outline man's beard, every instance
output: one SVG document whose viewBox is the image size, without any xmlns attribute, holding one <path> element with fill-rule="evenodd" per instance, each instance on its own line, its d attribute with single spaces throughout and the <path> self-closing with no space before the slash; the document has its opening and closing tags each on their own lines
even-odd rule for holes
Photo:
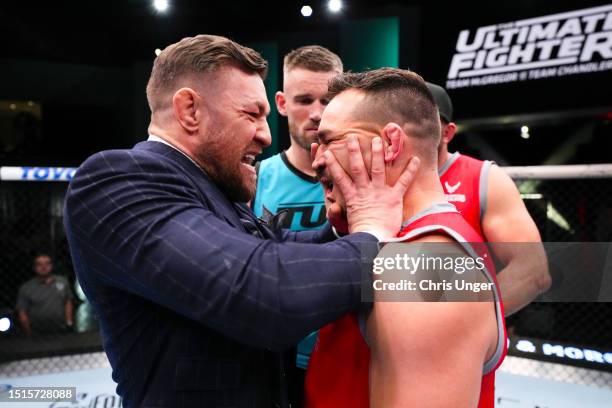
<svg viewBox="0 0 612 408">
<path fill-rule="evenodd" d="M 289 129 L 291 139 L 297 143 L 300 147 L 310 152 L 311 144 L 317 141 L 316 135 L 312 137 L 307 136 L 305 130 L 301 134 L 299 129 L 294 126 L 290 124 Z"/>
<path fill-rule="evenodd" d="M 237 165 L 233 163 L 227 163 L 227 160 L 220 160 L 216 157 L 209 157 L 208 163 L 210 170 L 207 171 L 209 175 L 225 195 L 233 202 L 247 202 L 252 199 L 255 193 L 256 185 L 256 180 L 251 183 L 244 180 L 239 161 Z"/>
<path fill-rule="evenodd" d="M 241 165 L 241 159 L 245 153 L 246 147 L 241 150 L 239 154 L 229 153 L 233 147 L 222 143 L 232 140 L 232 136 L 224 133 L 218 133 L 212 138 L 208 138 L 211 142 L 208 149 L 200 155 L 204 170 L 231 202 L 247 202 L 252 199 L 255 193 L 256 185 L 256 179 L 251 182 L 245 179 L 242 172 Z"/>
</svg>

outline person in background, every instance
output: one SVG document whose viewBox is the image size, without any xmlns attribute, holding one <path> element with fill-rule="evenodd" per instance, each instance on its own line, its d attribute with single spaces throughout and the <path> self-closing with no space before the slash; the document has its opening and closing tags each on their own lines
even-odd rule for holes
<svg viewBox="0 0 612 408">
<path fill-rule="evenodd" d="M 441 138 L 438 150 L 438 173 L 448 201 L 454 205 L 470 225 L 490 243 L 494 255 L 501 264 L 498 274 L 498 278 L 504 301 L 506 317 L 524 307 L 550 287 L 551 282 L 545 254 L 537 227 L 527 210 L 513 181 L 503 170 L 490 161 L 482 161 L 457 152 L 449 153 L 448 146 L 453 139 L 458 127 L 453 121 L 453 107 L 451 99 L 443 87 L 431 83 L 426 83 L 438 106 L 441 129 Z"/>
<path fill-rule="evenodd" d="M 265 219 L 274 214 L 279 214 L 276 219 L 281 226 L 295 231 L 320 229 L 326 222 L 323 190 L 312 167 L 310 152 L 310 144 L 316 141 L 318 128 L 322 113 L 328 102 L 326 95 L 329 80 L 343 71 L 342 61 L 337 55 L 326 48 L 315 45 L 299 47 L 284 56 L 283 77 L 283 90 L 276 93 L 275 101 L 279 113 L 287 118 L 291 144 L 288 149 L 258 163 L 258 178 L 256 194 L 252 207 L 256 215 Z M 298 369 L 295 373 L 295 392 L 300 394 L 303 387 L 303 381 L 309 358 L 315 343 L 317 332 L 313 332 L 298 344 L 296 363 Z"/>
<path fill-rule="evenodd" d="M 318 128 L 322 113 L 328 102 L 326 98 L 327 86 L 330 79 L 343 71 L 343 64 L 338 56 L 324 47 L 312 45 L 298 48 L 287 54 L 284 59 L 283 74 L 283 90 L 277 92 L 275 98 L 277 109 L 281 115 L 287 117 L 291 144 L 287 150 L 277 154 L 259 163 L 256 195 L 253 201 L 252 208 L 256 215 L 285 213 L 280 226 L 297 231 L 321 228 L 326 223 L 323 191 L 312 168 L 310 145 L 316 141 Z"/>
<path fill-rule="evenodd" d="M 42 253 L 35 256 L 33 260 L 33 269 L 36 275 L 20 287 L 18 295 L 16 308 L 21 326 L 24 332 L 29 336 L 33 334 L 61 332 L 71 328 L 73 324 L 73 297 L 68 280 L 65 277 L 53 274 L 53 261 L 48 254 Z"/>
</svg>

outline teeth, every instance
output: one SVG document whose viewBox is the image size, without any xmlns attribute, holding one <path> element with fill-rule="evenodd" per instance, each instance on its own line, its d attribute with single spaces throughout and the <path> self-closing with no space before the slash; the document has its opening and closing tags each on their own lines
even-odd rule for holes
<svg viewBox="0 0 612 408">
<path fill-rule="evenodd" d="M 248 154 L 248 155 L 243 156 L 243 162 L 247 163 L 248 164 L 252 164 L 255 160 L 255 155 Z"/>
</svg>

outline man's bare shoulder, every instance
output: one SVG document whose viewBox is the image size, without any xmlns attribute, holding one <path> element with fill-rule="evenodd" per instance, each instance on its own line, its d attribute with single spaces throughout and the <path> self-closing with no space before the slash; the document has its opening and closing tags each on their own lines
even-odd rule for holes
<svg viewBox="0 0 612 408">
<path fill-rule="evenodd" d="M 443 233 L 432 233 L 407 242 L 396 243 L 393 247 L 387 245 L 378 256 L 393 257 L 405 255 L 412 258 L 431 259 L 437 267 L 431 268 L 424 260 L 410 275 L 405 274 L 406 279 L 413 283 L 414 291 L 404 292 L 401 301 L 377 301 L 368 320 L 368 337 L 374 345 L 392 346 L 394 352 L 409 353 L 415 348 L 435 352 L 446 353 L 449 347 L 456 347 L 457 338 L 473 341 L 476 346 L 475 350 L 490 350 L 495 343 L 496 337 L 495 313 L 493 302 L 481 299 L 482 293 L 471 295 L 461 295 L 461 301 L 450 301 L 449 294 L 455 294 L 453 283 L 440 269 L 434 259 L 441 258 L 447 263 L 471 257 L 460 243 Z M 486 278 L 482 271 L 474 270 L 473 274 L 463 273 L 462 276 L 468 281 L 480 284 L 486 283 Z M 387 340 L 406 337 L 408 333 L 419 333 L 410 337 L 410 344 Z M 487 294 L 487 298 L 491 298 L 492 294 Z"/>
</svg>

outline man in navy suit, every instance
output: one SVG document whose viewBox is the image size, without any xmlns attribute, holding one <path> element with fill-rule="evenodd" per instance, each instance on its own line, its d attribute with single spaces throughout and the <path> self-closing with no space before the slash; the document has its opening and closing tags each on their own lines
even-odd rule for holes
<svg viewBox="0 0 612 408">
<path fill-rule="evenodd" d="M 379 177 L 368 177 L 360 150 L 348 151 L 352 161 L 348 174 L 328 152 L 322 158 L 338 188 L 346 198 L 350 234 L 335 241 L 331 229 L 299 233 L 275 229 L 257 219 L 243 203 L 252 198 L 256 183 L 254 159 L 271 140 L 266 118 L 270 110 L 263 85 L 267 64 L 258 53 L 222 37 L 202 35 L 171 44 L 156 58 L 146 93 L 152 113 L 149 139 L 128 150 L 105 151 L 91 156 L 78 170 L 67 193 L 64 220 L 76 272 L 83 289 L 99 317 L 104 347 L 111 363 L 118 393 L 127 407 L 254 407 L 289 406 L 280 352 L 296 344 L 304 335 L 360 307 L 362 246 L 396 234 L 401 224 L 402 198 L 417 169 L 418 159 L 408 166 L 397 184 L 386 186 L 383 169 Z"/>
</svg>

